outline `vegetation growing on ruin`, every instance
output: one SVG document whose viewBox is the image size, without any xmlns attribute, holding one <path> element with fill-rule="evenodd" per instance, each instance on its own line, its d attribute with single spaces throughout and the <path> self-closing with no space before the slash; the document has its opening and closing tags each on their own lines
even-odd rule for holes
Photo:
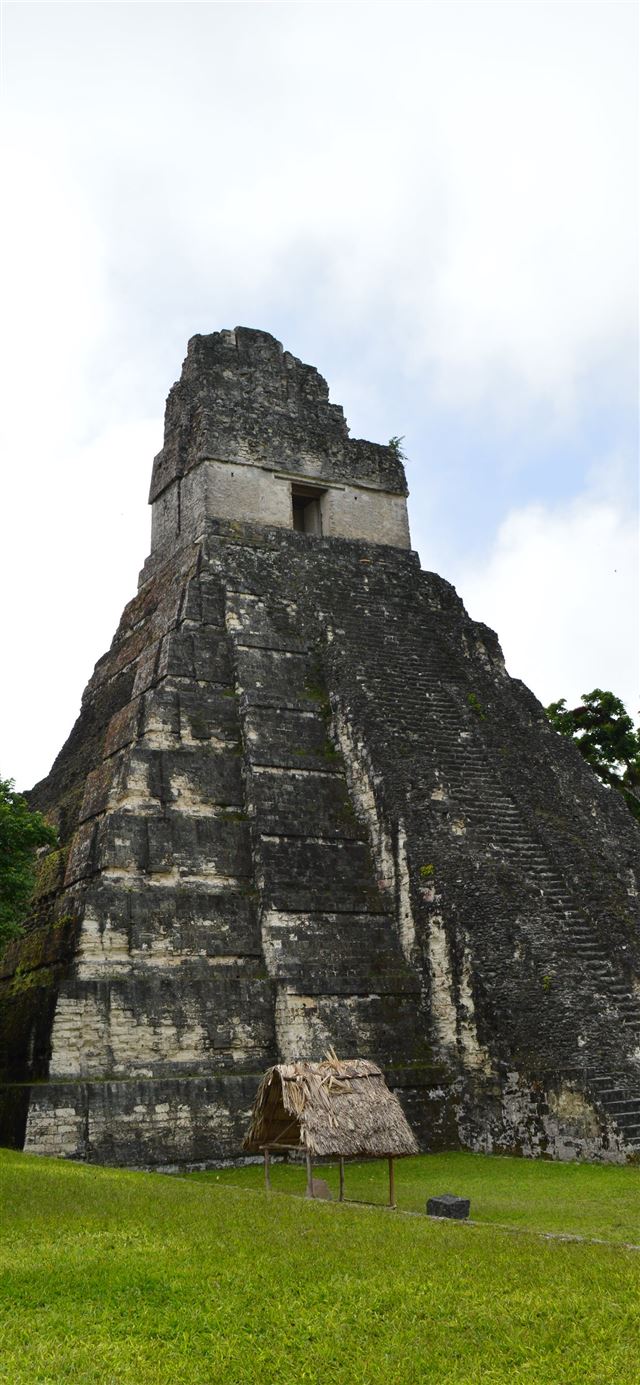
<svg viewBox="0 0 640 1385">
<path fill-rule="evenodd" d="M 408 458 L 403 446 L 405 439 L 405 435 L 394 435 L 389 440 L 388 447 L 396 459 L 401 463 L 407 462 Z"/>
<path fill-rule="evenodd" d="M 36 854 L 39 848 L 56 845 L 57 840 L 56 832 L 45 821 L 41 814 L 30 810 L 24 797 L 16 792 L 13 780 L 0 780 L 0 952 L 8 942 L 19 934 L 34 888 L 36 876 Z"/>
<path fill-rule="evenodd" d="M 329 700 L 326 686 L 318 680 L 308 679 L 304 685 L 304 694 L 307 699 L 317 702 L 328 710 L 329 708 Z"/>
<path fill-rule="evenodd" d="M 486 719 L 486 714 L 475 692 L 472 691 L 467 694 L 467 702 L 470 709 L 479 719 L 484 720 Z"/>
<path fill-rule="evenodd" d="M 427 1194 L 451 1189 L 471 1197 L 475 1227 L 429 1221 L 427 1217 L 308 1201 L 261 1191 L 262 1171 L 254 1167 L 180 1179 L 76 1165 L 5 1152 L 1 1159 L 3 1292 L 0 1309 L 4 1372 L 13 1385 L 55 1385 L 72 1379 L 82 1385 L 219 1385 L 305 1385 L 405 1385 L 409 1381 L 454 1385 L 584 1385 L 584 1381 L 635 1385 L 640 1373 L 638 1318 L 640 1255 L 615 1244 L 569 1243 L 527 1233 L 527 1227 L 604 1236 L 608 1241 L 640 1240 L 637 1207 L 638 1169 L 540 1163 L 457 1154 L 435 1155 L 398 1163 L 397 1184 L 401 1209 L 422 1211 Z M 387 1165 L 347 1166 L 347 1187 L 352 1196 L 385 1198 Z M 274 1166 L 274 1186 L 300 1191 L 303 1171 Z M 336 1171 L 321 1171 L 335 1185 Z"/>
<path fill-rule="evenodd" d="M 32 894 L 35 899 L 43 898 L 59 889 L 63 883 L 68 855 L 68 846 L 47 853 L 38 859 L 35 864 L 34 874 L 35 878 Z"/>
</svg>

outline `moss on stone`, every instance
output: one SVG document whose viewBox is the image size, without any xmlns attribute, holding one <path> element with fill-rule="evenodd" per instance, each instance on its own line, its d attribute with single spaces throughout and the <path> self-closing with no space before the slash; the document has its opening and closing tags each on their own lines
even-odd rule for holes
<svg viewBox="0 0 640 1385">
<path fill-rule="evenodd" d="M 32 897 L 35 902 L 48 895 L 55 893 L 63 885 L 68 853 L 68 847 L 62 847 L 49 853 L 36 862 L 36 878 Z"/>
<path fill-rule="evenodd" d="M 40 987 L 49 988 L 54 984 L 55 978 L 54 969 L 50 967 L 41 967 L 35 970 L 23 970 L 19 967 L 8 985 L 6 994 L 8 1000 L 21 993 Z"/>
</svg>

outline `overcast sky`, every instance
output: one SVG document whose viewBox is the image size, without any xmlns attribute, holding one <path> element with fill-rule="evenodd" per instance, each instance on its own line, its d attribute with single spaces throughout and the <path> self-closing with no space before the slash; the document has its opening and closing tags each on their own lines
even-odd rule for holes
<svg viewBox="0 0 640 1385">
<path fill-rule="evenodd" d="M 0 774 L 25 789 L 45 774 L 69 732 L 94 663 L 109 645 L 149 547 L 148 485 L 153 454 L 161 447 L 164 402 L 192 334 L 243 325 L 265 329 L 324 374 L 355 435 L 383 442 L 401 433 L 409 456 L 411 533 L 424 565 L 455 583 L 472 615 L 497 628 L 511 673 L 524 679 L 544 702 L 565 695 L 571 705 L 594 686 L 610 687 L 638 710 L 637 329 L 637 9 L 630 3 L 326 3 L 3 5 L 3 284 L 2 374 L 4 671 L 0 684 Z"/>
</svg>

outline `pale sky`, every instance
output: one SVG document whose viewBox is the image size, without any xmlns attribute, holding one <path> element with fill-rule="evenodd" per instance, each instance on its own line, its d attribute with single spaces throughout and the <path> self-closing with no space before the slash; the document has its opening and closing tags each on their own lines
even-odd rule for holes
<svg viewBox="0 0 640 1385">
<path fill-rule="evenodd" d="M 108 647 L 149 548 L 148 486 L 153 455 L 161 447 L 164 402 L 193 334 L 242 325 L 268 330 L 325 376 L 355 435 L 378 441 L 405 435 L 413 541 L 424 564 L 454 583 L 472 615 L 498 629 L 509 669 L 546 702 L 564 695 L 571 706 L 595 685 L 614 689 L 636 716 L 639 702 L 637 456 L 638 411 L 637 8 L 628 2 L 325 3 L 286 4 L 4 4 L 3 21 L 2 446 L 5 479 L 1 552 L 5 658 L 0 690 L 0 773 L 24 789 L 46 774 L 74 721 L 94 663 Z"/>
</svg>

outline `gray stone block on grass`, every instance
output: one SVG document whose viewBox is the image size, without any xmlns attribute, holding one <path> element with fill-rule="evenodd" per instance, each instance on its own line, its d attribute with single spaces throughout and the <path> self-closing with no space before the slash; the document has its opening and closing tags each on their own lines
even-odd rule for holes
<svg viewBox="0 0 640 1385">
<path fill-rule="evenodd" d="M 470 1200 L 451 1194 L 444 1194 L 436 1197 L 432 1197 L 427 1200 L 427 1212 L 429 1216 L 462 1220 L 466 1219 L 469 1215 L 470 1207 Z"/>
</svg>

